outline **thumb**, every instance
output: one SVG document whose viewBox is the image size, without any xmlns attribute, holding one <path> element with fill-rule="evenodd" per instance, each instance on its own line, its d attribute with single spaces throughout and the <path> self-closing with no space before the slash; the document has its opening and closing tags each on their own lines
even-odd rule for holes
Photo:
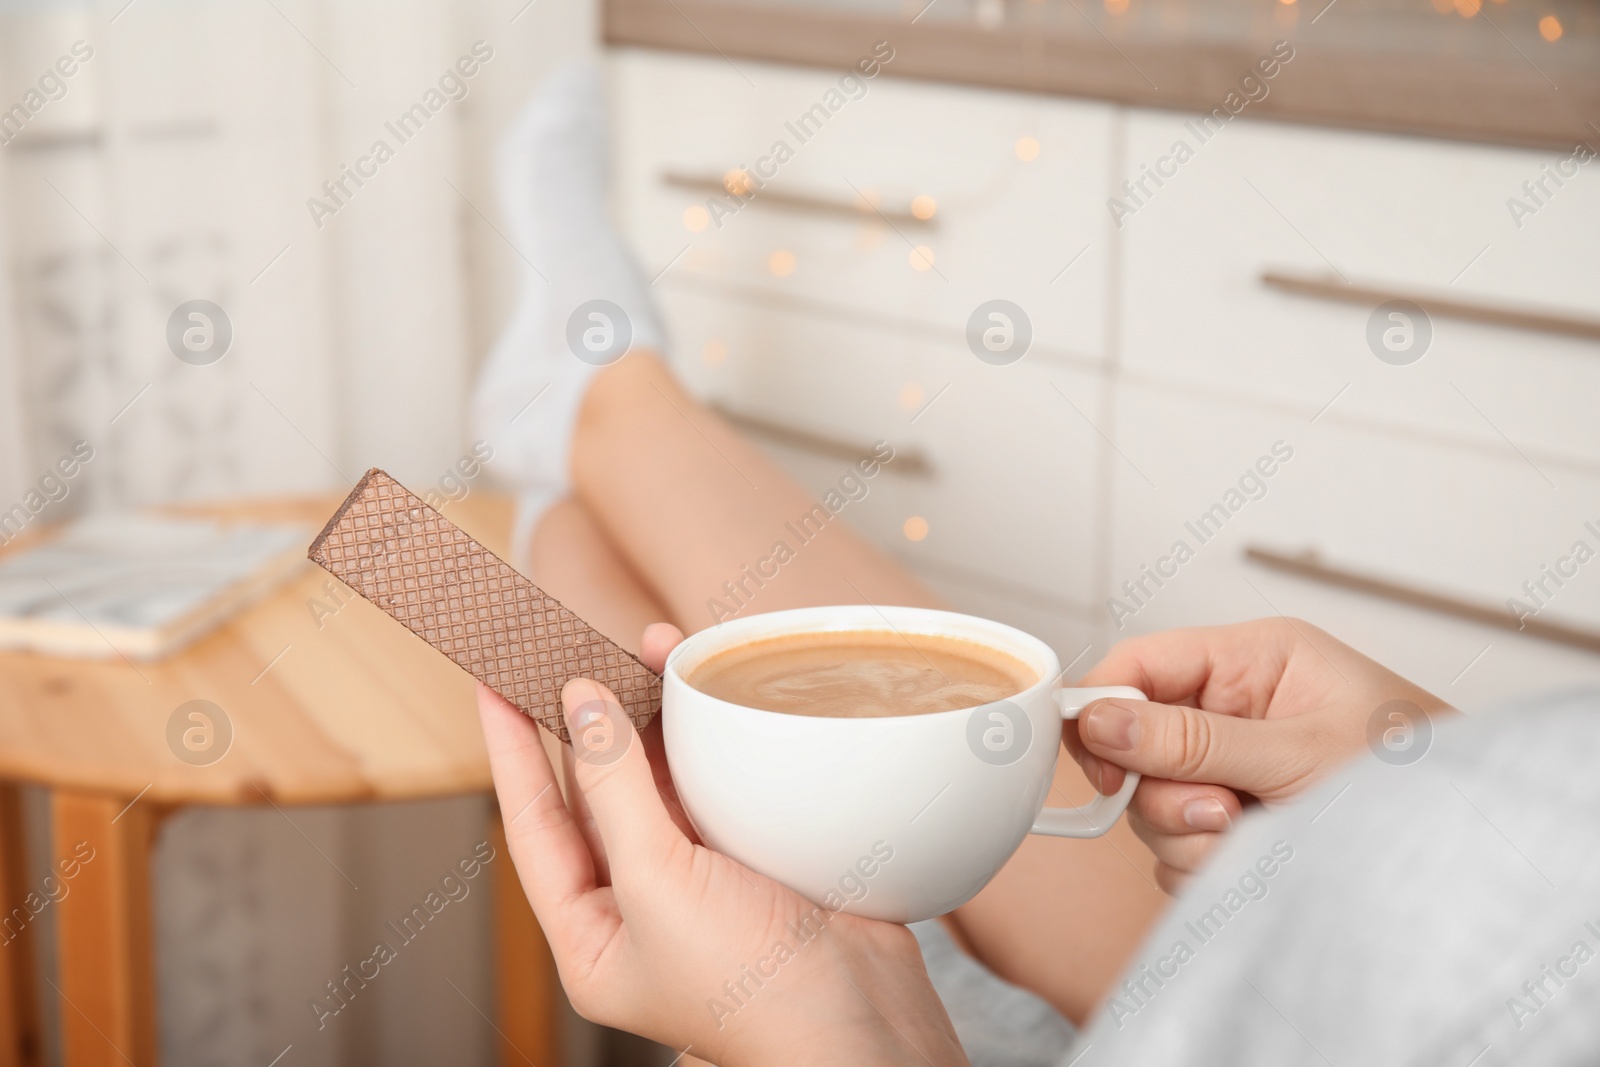
<svg viewBox="0 0 1600 1067">
<path fill-rule="evenodd" d="M 629 872 L 655 870 L 663 851 L 675 837 L 683 836 L 668 815 L 656 787 L 645 748 L 626 713 L 609 689 L 589 679 L 579 678 L 567 682 L 560 695 L 572 742 L 574 778 L 601 837 L 614 884 Z"/>
<path fill-rule="evenodd" d="M 1291 789 L 1319 764 L 1318 748 L 1304 719 L 1257 720 L 1175 705 L 1115 698 L 1092 703 L 1080 716 L 1079 734 L 1085 748 L 1101 759 L 1154 778 L 1221 785 L 1271 799 Z"/>
</svg>

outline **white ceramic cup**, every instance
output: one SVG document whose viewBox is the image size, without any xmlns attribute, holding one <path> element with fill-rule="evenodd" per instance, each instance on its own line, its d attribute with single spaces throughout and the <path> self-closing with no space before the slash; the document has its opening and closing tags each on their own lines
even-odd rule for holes
<svg viewBox="0 0 1600 1067">
<path fill-rule="evenodd" d="M 1077 808 L 1045 808 L 1060 747 L 1061 723 L 1101 697 L 1145 698 L 1132 687 L 1058 688 L 1059 659 L 1043 641 L 993 620 L 927 609 L 857 605 L 796 609 L 731 620 L 687 638 L 670 654 L 664 674 L 663 725 L 667 757 L 679 797 L 704 843 L 831 909 L 904 923 L 947 913 L 975 896 L 1031 832 L 1084 839 L 1106 833 L 1126 808 L 1140 776 L 1129 772 L 1119 793 Z M 976 708 L 928 714 L 869 718 L 799 716 L 747 708 L 708 696 L 688 685 L 687 677 L 711 655 L 755 640 L 789 634 L 841 631 L 922 634 L 970 640 L 1008 653 L 1028 666 L 1038 680 L 1013 698 Z"/>
</svg>

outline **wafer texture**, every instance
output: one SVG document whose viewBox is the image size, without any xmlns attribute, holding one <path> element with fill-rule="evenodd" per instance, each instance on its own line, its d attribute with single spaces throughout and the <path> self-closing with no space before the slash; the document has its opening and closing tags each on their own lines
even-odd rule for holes
<svg viewBox="0 0 1600 1067">
<path fill-rule="evenodd" d="M 309 547 L 308 557 L 566 742 L 571 741 L 560 709 L 560 690 L 573 677 L 594 678 L 610 688 L 636 727 L 644 728 L 661 704 L 661 679 L 643 663 L 597 631 L 384 472 L 376 468 L 368 471 Z"/>
</svg>

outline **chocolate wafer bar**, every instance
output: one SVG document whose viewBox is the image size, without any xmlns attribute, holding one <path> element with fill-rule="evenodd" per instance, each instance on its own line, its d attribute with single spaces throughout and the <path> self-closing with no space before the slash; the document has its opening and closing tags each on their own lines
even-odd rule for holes
<svg viewBox="0 0 1600 1067">
<path fill-rule="evenodd" d="M 369 470 L 309 547 L 308 557 L 566 742 L 570 740 L 560 707 L 560 688 L 572 677 L 589 677 L 608 685 L 636 727 L 643 729 L 661 705 L 661 677 L 589 625 L 380 469 Z"/>
</svg>

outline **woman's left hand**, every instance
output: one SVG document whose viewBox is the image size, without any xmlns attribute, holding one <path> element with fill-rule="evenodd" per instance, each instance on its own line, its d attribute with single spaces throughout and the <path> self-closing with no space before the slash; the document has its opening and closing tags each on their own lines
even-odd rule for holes
<svg viewBox="0 0 1600 1067">
<path fill-rule="evenodd" d="M 1417 723 L 1450 712 L 1448 704 L 1307 622 L 1280 617 L 1236 624 L 1153 633 L 1121 642 L 1085 676 L 1082 685 L 1131 685 L 1150 695 L 1148 702 L 1115 698 L 1097 701 L 1064 730 L 1064 741 L 1101 793 L 1115 794 L 1127 769 L 1144 774 L 1128 810 L 1130 824 L 1157 857 L 1156 881 L 1172 894 L 1205 862 L 1246 804 L 1284 802 L 1305 791 L 1369 744 L 1373 720 L 1411 732 Z"/>
<path fill-rule="evenodd" d="M 964 1054 L 927 976 L 915 938 L 902 926 L 830 911 L 690 839 L 665 806 L 643 744 L 609 689 L 587 679 L 574 679 L 562 691 L 563 708 L 578 758 L 571 763 L 583 822 L 568 810 L 536 724 L 489 689 L 479 686 L 479 707 L 511 857 L 555 958 L 567 995 L 582 1016 L 682 1049 L 726 1067 L 824 1062 L 965 1064 Z M 682 634 L 659 624 L 646 632 L 644 661 L 658 671 Z M 610 731 L 604 744 L 583 745 L 586 731 Z"/>
</svg>

